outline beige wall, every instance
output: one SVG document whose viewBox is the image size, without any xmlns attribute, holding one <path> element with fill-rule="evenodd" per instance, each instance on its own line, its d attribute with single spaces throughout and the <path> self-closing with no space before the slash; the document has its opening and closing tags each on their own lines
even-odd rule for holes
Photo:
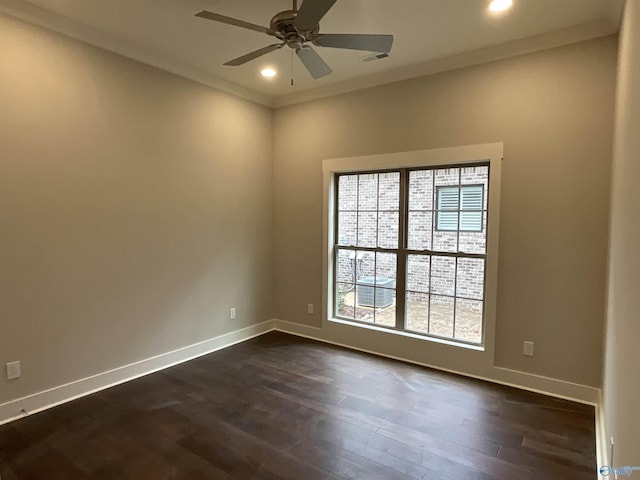
<svg viewBox="0 0 640 480">
<path fill-rule="evenodd" d="M 322 252 L 322 180 L 321 163 L 323 159 L 504 141 L 505 158 L 502 174 L 498 304 L 495 364 L 509 368 L 592 386 L 600 386 L 611 150 L 616 59 L 616 37 L 609 37 L 494 63 L 407 81 L 276 110 L 274 128 L 274 178 L 276 318 L 321 327 L 321 315 L 307 316 L 306 303 L 321 304 Z M 449 361 L 438 357 L 441 348 L 426 342 L 392 340 L 386 352 L 453 369 Z M 342 338 L 332 334 L 332 340 L 350 344 L 357 342 L 353 329 L 344 328 Z M 522 355 L 523 340 L 536 341 L 536 355 L 533 359 Z M 472 362 L 454 368 L 473 370 Z M 362 338 L 373 338 L 370 333 L 362 332 Z M 364 341 L 357 346 L 368 348 Z"/>
<path fill-rule="evenodd" d="M 609 459 L 615 466 L 629 465 L 640 465 L 640 413 L 637 408 L 640 394 L 640 205 L 638 185 L 640 178 L 640 3 L 628 0 L 621 33 L 614 147 L 610 237 L 608 299 L 604 378 L 604 407 L 607 431 L 615 440 L 614 459 Z"/>
<path fill-rule="evenodd" d="M 9 382 L 0 374 L 0 403 L 15 398 L 213 337 L 219 334 L 271 318 L 272 226 L 271 197 L 272 112 L 268 109 L 0 15 L 0 364 L 15 360 L 22 361 L 23 379 Z M 228 321 L 228 307 L 238 307 L 238 320 Z"/>
<path fill-rule="evenodd" d="M 616 39 L 612 37 L 285 108 L 272 113 L 265 108 L 0 15 L 0 364 L 21 359 L 24 378 L 9 383 L 0 375 L 0 403 L 184 346 L 272 317 L 321 327 L 321 314 L 306 315 L 306 303 L 314 303 L 320 313 L 322 265 L 322 159 L 504 141 L 506 156 L 503 168 L 496 365 L 589 385 L 599 386 L 611 138 L 615 73 Z M 525 358 L 520 354 L 523 339 L 536 341 L 536 358 Z M 430 342 L 412 342 L 430 362 Z M 384 350 L 388 341 L 371 337 L 373 350 Z M 238 320 L 227 321 L 230 306 L 238 307 Z M 400 355 L 403 343 L 394 341 L 389 348 Z M 440 363 L 454 363 L 454 349 Z M 333 339 L 350 343 L 346 333 Z M 275 288 L 276 306 L 270 303 Z"/>
</svg>

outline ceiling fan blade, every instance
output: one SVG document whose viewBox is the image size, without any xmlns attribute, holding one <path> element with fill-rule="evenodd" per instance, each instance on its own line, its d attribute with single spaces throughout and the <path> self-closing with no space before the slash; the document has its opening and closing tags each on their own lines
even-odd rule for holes
<svg viewBox="0 0 640 480">
<path fill-rule="evenodd" d="M 331 69 L 318 54 L 314 49 L 309 46 L 303 46 L 295 52 L 308 71 L 315 80 L 323 77 L 332 73 Z"/>
<path fill-rule="evenodd" d="M 272 44 L 237 58 L 224 63 L 225 66 L 239 66 L 252 60 L 278 49 L 282 48 L 283 44 Z"/>
<path fill-rule="evenodd" d="M 316 28 L 320 21 L 336 2 L 338 0 L 304 0 L 295 20 L 295 25 L 299 31 L 311 31 Z"/>
<path fill-rule="evenodd" d="M 270 35 L 274 36 L 275 32 L 268 28 L 233 18 L 214 13 L 209 11 L 203 10 L 195 15 L 195 16 L 206 19 L 240 27 L 256 31 Z"/>
<path fill-rule="evenodd" d="M 389 53 L 391 49 L 394 40 L 393 35 L 379 35 L 357 34 L 322 34 L 313 39 L 313 44 L 317 46 L 368 51 L 379 53 Z"/>
</svg>

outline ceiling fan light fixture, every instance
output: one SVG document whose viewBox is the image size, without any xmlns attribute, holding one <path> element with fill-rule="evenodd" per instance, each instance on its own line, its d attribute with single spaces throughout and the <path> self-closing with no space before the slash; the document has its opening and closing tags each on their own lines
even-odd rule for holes
<svg viewBox="0 0 640 480">
<path fill-rule="evenodd" d="M 271 78 L 275 77 L 277 73 L 275 69 L 268 67 L 267 68 L 263 68 L 260 73 L 265 78 Z"/>
<path fill-rule="evenodd" d="M 333 7 L 337 0 L 304 0 L 300 9 L 297 8 L 297 0 L 293 0 L 293 9 L 279 12 L 271 19 L 270 27 L 265 27 L 205 10 L 198 12 L 196 16 L 205 19 L 263 33 L 278 39 L 281 43 L 275 43 L 261 48 L 226 62 L 224 65 L 236 67 L 287 46 L 292 49 L 312 77 L 318 79 L 332 73 L 331 69 L 311 46 L 373 52 L 380 54 L 389 54 L 393 43 L 393 35 L 363 34 L 319 34 L 319 23 L 328 11 Z M 264 78 L 273 78 L 276 74 L 275 70 L 263 69 L 262 74 Z"/>
<path fill-rule="evenodd" d="M 492 0 L 492 1 L 489 6 L 489 10 L 496 13 L 505 11 L 512 7 L 513 3 L 513 0 Z"/>
</svg>

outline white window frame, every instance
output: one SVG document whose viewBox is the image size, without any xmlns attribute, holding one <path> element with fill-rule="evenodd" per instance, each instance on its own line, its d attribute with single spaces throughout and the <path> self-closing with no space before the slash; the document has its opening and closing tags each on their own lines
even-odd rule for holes
<svg viewBox="0 0 640 480">
<path fill-rule="evenodd" d="M 323 293 L 322 310 L 323 328 L 330 328 L 340 325 L 356 326 L 360 328 L 382 331 L 390 335 L 406 336 L 452 346 L 484 351 L 493 355 L 495 344 L 495 328 L 497 293 L 498 251 L 500 207 L 501 164 L 503 155 L 503 143 L 476 145 L 359 157 L 328 159 L 323 162 Z M 490 169 L 488 195 L 487 242 L 483 339 L 481 345 L 471 345 L 453 340 L 413 334 L 407 331 L 391 330 L 333 317 L 334 291 L 333 285 L 334 275 L 334 251 L 336 203 L 336 174 L 347 172 L 363 172 L 402 168 L 466 165 L 475 163 L 488 164 Z"/>
</svg>

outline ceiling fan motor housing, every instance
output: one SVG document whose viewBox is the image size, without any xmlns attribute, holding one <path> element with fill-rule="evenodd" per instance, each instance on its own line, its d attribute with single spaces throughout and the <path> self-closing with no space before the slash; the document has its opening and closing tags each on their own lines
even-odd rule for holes
<svg viewBox="0 0 640 480">
<path fill-rule="evenodd" d="M 319 34 L 319 26 L 316 26 L 312 31 L 299 31 L 295 24 L 295 20 L 298 14 L 298 12 L 291 10 L 287 10 L 277 13 L 272 19 L 270 25 L 271 30 L 275 31 L 275 36 L 286 43 L 287 46 L 296 50 L 302 47 L 306 41 L 310 41 Z"/>
</svg>

